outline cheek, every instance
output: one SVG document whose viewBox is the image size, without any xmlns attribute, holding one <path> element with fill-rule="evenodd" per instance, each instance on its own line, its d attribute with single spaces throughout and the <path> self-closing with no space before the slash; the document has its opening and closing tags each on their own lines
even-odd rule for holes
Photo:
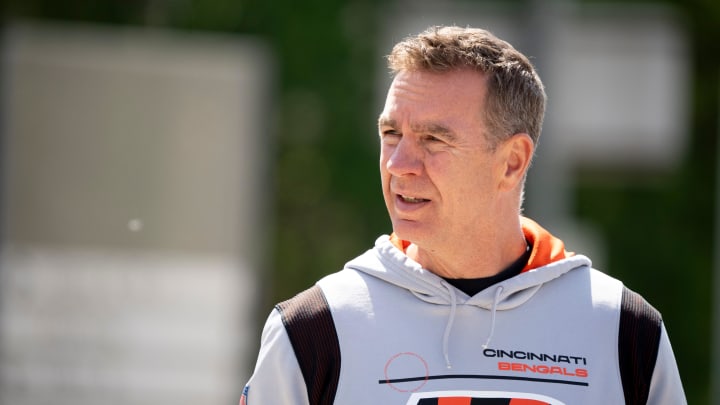
<svg viewBox="0 0 720 405">
<path fill-rule="evenodd" d="M 381 179 L 383 186 L 389 181 L 389 177 L 390 177 L 389 173 L 387 169 L 387 159 L 385 159 L 383 155 L 380 156 L 379 165 L 379 171 L 381 178 Z"/>
<path fill-rule="evenodd" d="M 458 165 L 445 168 L 442 172 L 437 171 L 434 181 L 437 187 L 444 190 L 444 193 L 452 197 L 451 201 L 455 201 L 460 204 L 471 204 L 476 203 L 485 198 L 492 192 L 492 174 L 487 166 L 483 165 Z"/>
<path fill-rule="evenodd" d="M 381 180 L 380 184 L 382 188 L 383 194 L 385 194 L 388 192 L 391 175 L 389 173 L 387 169 L 387 160 L 381 155 L 379 163 L 379 170 L 380 180 Z"/>
<path fill-rule="evenodd" d="M 386 170 L 387 161 L 390 155 L 390 152 L 386 146 L 381 144 L 381 146 L 379 156 L 379 165 L 381 172 L 385 172 Z"/>
</svg>

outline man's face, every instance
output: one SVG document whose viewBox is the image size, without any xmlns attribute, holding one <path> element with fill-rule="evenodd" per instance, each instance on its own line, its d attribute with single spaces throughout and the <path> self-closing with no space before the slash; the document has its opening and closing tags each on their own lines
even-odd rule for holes
<svg viewBox="0 0 720 405">
<path fill-rule="evenodd" d="M 486 87 L 484 76 L 476 71 L 462 70 L 445 73 L 415 72 L 401 72 L 395 78 L 388 92 L 385 107 L 379 119 L 379 130 L 381 142 L 380 166 L 384 198 L 392 223 L 394 232 L 402 239 L 411 241 L 422 249 L 432 250 L 490 227 L 497 201 L 498 183 L 504 169 L 497 153 L 492 151 L 485 137 L 485 127 L 482 117 Z"/>
</svg>

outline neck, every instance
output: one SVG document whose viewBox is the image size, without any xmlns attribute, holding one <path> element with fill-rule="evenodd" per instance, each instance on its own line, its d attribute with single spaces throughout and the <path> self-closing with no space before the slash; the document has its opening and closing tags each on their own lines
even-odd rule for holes
<svg viewBox="0 0 720 405">
<path fill-rule="evenodd" d="M 441 277 L 450 278 L 473 278 L 490 277 L 499 273 L 515 261 L 526 251 L 527 245 L 518 217 L 510 226 L 495 228 L 496 232 L 480 232 L 476 235 L 466 235 L 455 240 L 447 241 L 440 246 L 419 246 L 415 244 L 410 244 L 407 249 L 407 255 L 428 270 Z M 497 232 L 499 228 L 503 232 Z"/>
</svg>

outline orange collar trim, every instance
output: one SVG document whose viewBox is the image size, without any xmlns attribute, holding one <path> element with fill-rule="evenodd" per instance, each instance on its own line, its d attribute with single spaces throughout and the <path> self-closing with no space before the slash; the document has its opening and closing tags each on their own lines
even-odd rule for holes
<svg viewBox="0 0 720 405">
<path fill-rule="evenodd" d="M 400 239 L 393 231 L 390 236 L 390 241 L 393 245 L 404 253 L 407 254 L 407 249 L 411 243 L 411 242 L 404 240 Z"/>
<path fill-rule="evenodd" d="M 525 217 L 521 217 L 521 225 L 525 238 L 532 247 L 531 254 L 527 264 L 523 270 L 525 272 L 574 255 L 574 253 L 565 250 L 564 242 L 553 235 L 534 221 Z"/>
<path fill-rule="evenodd" d="M 564 242 L 553 235 L 534 221 L 525 217 L 521 217 L 521 225 L 525 238 L 532 247 L 531 253 L 527 263 L 522 272 L 528 271 L 574 255 L 574 253 L 565 250 Z M 405 254 L 410 243 L 412 242 L 400 239 L 394 232 L 390 236 L 391 243 Z"/>
</svg>

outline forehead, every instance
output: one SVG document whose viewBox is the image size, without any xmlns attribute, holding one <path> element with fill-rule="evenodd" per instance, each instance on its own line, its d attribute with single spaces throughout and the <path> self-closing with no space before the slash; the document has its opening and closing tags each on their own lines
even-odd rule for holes
<svg viewBox="0 0 720 405">
<path fill-rule="evenodd" d="M 486 89 L 485 78 L 483 74 L 473 70 L 460 70 L 440 73 L 416 71 L 404 71 L 399 73 L 393 81 L 388 91 L 385 107 L 380 118 L 381 122 L 392 122 L 400 125 L 406 122 L 412 125 L 426 125 L 433 123 L 443 125 L 454 124 L 475 125 L 480 124 L 484 103 Z"/>
</svg>

